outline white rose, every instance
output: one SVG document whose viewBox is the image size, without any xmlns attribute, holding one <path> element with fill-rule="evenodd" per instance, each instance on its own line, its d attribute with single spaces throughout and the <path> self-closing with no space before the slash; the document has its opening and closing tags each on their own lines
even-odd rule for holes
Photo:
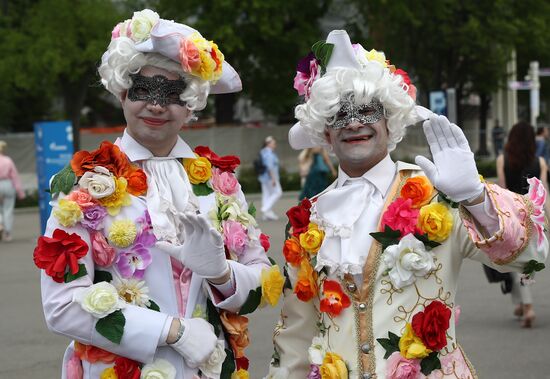
<svg viewBox="0 0 550 379">
<path fill-rule="evenodd" d="M 233 197 L 227 197 L 223 196 L 222 199 L 223 204 L 221 207 L 221 218 L 224 220 L 230 220 L 240 222 L 243 226 L 247 227 L 250 225 L 257 226 L 255 219 L 248 213 L 243 210 L 237 199 Z"/>
<path fill-rule="evenodd" d="M 159 15 L 155 12 L 146 8 L 144 11 L 134 12 L 131 23 L 130 27 L 131 33 L 131 38 L 136 42 L 141 42 L 149 38 L 151 30 L 160 19 Z"/>
<path fill-rule="evenodd" d="M 226 357 L 225 347 L 224 341 L 218 340 L 215 348 L 213 352 L 209 358 L 204 364 L 199 367 L 204 375 L 210 378 L 216 378 L 220 376 L 222 370 L 222 366 L 224 361 Z"/>
<path fill-rule="evenodd" d="M 311 345 L 308 349 L 308 355 L 310 364 L 321 365 L 328 349 L 328 347 L 325 341 L 322 337 L 314 337 Z"/>
<path fill-rule="evenodd" d="M 110 314 L 119 309 L 123 308 L 125 304 L 123 300 L 120 299 L 116 288 L 112 284 L 105 282 L 99 282 L 87 288 L 84 288 L 76 291 L 73 297 L 73 300 L 79 303 L 83 309 L 97 318 L 102 318 Z"/>
<path fill-rule="evenodd" d="M 412 234 L 408 234 L 396 245 L 392 245 L 386 248 L 383 255 L 383 262 L 390 271 L 388 273 L 391 281 L 395 288 L 399 289 L 408 286 L 415 282 L 417 277 L 425 276 L 435 268 L 433 254 L 427 251 L 423 243 L 417 239 Z"/>
<path fill-rule="evenodd" d="M 101 166 L 96 166 L 93 171 L 89 171 L 84 174 L 79 181 L 79 186 L 84 189 L 86 189 L 91 196 L 96 199 L 104 198 L 114 193 L 116 188 L 116 183 L 113 175 L 105 168 Z"/>
<path fill-rule="evenodd" d="M 141 374 L 140 379 L 174 379 L 176 376 L 176 369 L 171 363 L 166 360 L 162 359 L 158 359 L 153 362 L 144 366 L 141 370 Z"/>
</svg>

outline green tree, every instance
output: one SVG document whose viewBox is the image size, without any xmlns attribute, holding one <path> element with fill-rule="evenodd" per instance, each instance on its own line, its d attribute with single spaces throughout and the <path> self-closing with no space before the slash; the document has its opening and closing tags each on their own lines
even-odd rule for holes
<svg viewBox="0 0 550 379">
<path fill-rule="evenodd" d="M 421 90 L 426 91 L 433 89 L 454 87 L 457 91 L 458 121 L 460 125 L 463 117 L 459 101 L 473 93 L 479 95 L 481 101 L 480 112 L 480 153 L 486 153 L 485 139 L 486 119 L 491 100 L 491 94 L 507 83 L 506 64 L 514 48 L 524 49 L 527 45 L 531 51 L 548 50 L 548 29 L 550 12 L 548 3 L 532 0 L 521 2 L 510 0 L 442 0 L 438 1 L 420 0 L 413 2 L 406 0 L 372 0 L 367 2 L 351 0 L 368 22 L 369 41 L 378 49 L 384 50 L 397 65 L 409 70 Z M 358 37 L 368 37 L 359 33 Z"/>
<path fill-rule="evenodd" d="M 63 0 L 26 1 L 25 6 L 8 7 L 2 18 L 0 48 L 4 55 L 0 63 L 0 75 L 5 79 L 0 89 L 4 98 L 9 98 L 11 93 L 30 95 L 31 103 L 34 95 L 47 103 L 46 107 L 52 109 L 52 100 L 58 98 L 62 101 L 57 117 L 67 118 L 71 120 L 75 129 L 78 130 L 81 110 L 89 87 L 99 85 L 96 70 L 102 54 L 108 45 L 110 33 L 113 27 L 122 17 L 119 10 L 110 0 L 83 0 L 79 1 Z M 13 102 L 11 112 L 25 112 L 18 103 Z M 78 148 L 78 133 L 75 133 L 75 144 Z M 42 102 L 40 111 L 46 111 Z M 33 103 L 24 106 L 32 109 Z"/>
<path fill-rule="evenodd" d="M 296 62 L 309 51 L 314 42 L 325 37 L 321 33 L 318 20 L 326 13 L 331 0 L 305 0 L 301 1 L 275 0 L 245 0 L 237 2 L 230 0 L 191 0 L 180 2 L 159 0 L 158 8 L 162 17 L 175 19 L 198 29 L 205 38 L 214 40 L 220 47 L 226 58 L 238 71 L 243 82 L 243 93 L 249 97 L 268 114 L 291 119 L 293 107 L 297 101 L 297 95 L 293 87 L 293 80 Z M 234 95 L 215 96 L 217 121 L 229 121 L 232 117 L 232 109 L 235 99 Z"/>
</svg>

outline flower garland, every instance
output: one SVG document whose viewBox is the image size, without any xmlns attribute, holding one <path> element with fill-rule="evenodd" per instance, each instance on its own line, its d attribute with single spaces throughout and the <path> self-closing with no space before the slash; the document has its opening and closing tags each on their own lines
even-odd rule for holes
<svg viewBox="0 0 550 379">
<path fill-rule="evenodd" d="M 184 159 L 183 164 L 193 188 L 193 192 L 198 196 L 207 196 L 213 194 L 215 198 L 215 206 L 208 215 L 215 228 L 222 234 L 226 253 L 228 259 L 238 260 L 251 244 L 258 244 L 267 252 L 270 246 L 269 236 L 259 233 L 255 219 L 255 209 L 253 205 L 246 207 L 238 197 L 241 191 L 241 187 L 234 173 L 241 161 L 235 156 L 219 156 L 207 147 L 199 146 L 194 149 L 196 158 Z M 272 266 L 268 269 L 261 270 L 261 285 L 250 292 L 247 299 L 237 314 L 222 310 L 217 318 L 213 310 L 209 311 L 209 320 L 215 327 L 223 329 L 232 351 L 226 350 L 227 355 L 225 367 L 235 367 L 231 377 L 242 378 L 248 377 L 249 360 L 244 353 L 245 348 L 249 345 L 248 320 L 244 315 L 252 312 L 259 306 L 267 304 L 275 306 L 282 293 L 284 280 L 277 265 L 270 259 Z M 209 303 L 209 310 L 214 307 Z"/>
<path fill-rule="evenodd" d="M 451 309 L 441 302 L 436 300 L 429 303 L 424 310 L 415 314 L 412 318 L 411 323 L 406 323 L 404 333 L 400 336 L 388 331 L 388 338 L 382 338 L 376 339 L 386 351 L 384 358 L 387 359 L 386 374 L 386 379 L 413 378 L 419 378 L 421 373 L 427 376 L 434 370 L 441 368 L 441 362 L 439 358 L 439 351 L 447 345 L 447 331 L 450 325 Z"/>
</svg>

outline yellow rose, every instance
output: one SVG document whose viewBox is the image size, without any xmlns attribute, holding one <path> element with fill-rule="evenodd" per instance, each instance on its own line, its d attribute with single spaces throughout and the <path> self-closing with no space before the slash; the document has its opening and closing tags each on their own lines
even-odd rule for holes
<svg viewBox="0 0 550 379">
<path fill-rule="evenodd" d="M 184 160 L 184 166 L 187 173 L 192 184 L 198 184 L 207 182 L 211 178 L 212 174 L 212 166 L 210 162 L 207 158 L 197 156 L 196 159 L 189 158 Z"/>
<path fill-rule="evenodd" d="M 277 304 L 278 300 L 281 295 L 284 283 L 284 278 L 280 272 L 278 265 L 274 265 L 268 269 L 263 269 L 261 275 L 262 301 L 268 302 L 271 306 L 275 306 Z"/>
<path fill-rule="evenodd" d="M 420 338 L 415 335 L 410 323 L 407 323 L 405 332 L 402 336 L 399 341 L 399 346 L 401 355 L 408 359 L 419 359 L 427 357 L 432 351 L 425 346 Z"/>
<path fill-rule="evenodd" d="M 429 239 L 437 242 L 441 242 L 447 239 L 452 230 L 453 224 L 453 220 L 452 215 L 446 205 L 442 203 L 434 203 L 421 207 L 418 222 L 418 226 L 423 232 L 427 233 Z"/>
<path fill-rule="evenodd" d="M 372 49 L 366 53 L 366 56 L 369 61 L 375 61 L 380 63 L 383 67 L 387 67 L 387 64 L 386 59 L 384 53 L 379 52 L 374 49 Z"/>
<path fill-rule="evenodd" d="M 75 225 L 79 221 L 83 218 L 82 212 L 79 206 L 76 202 L 70 200 L 64 199 L 60 199 L 58 205 L 58 207 L 53 211 L 53 215 L 56 217 L 60 224 L 66 227 L 71 227 Z"/>
<path fill-rule="evenodd" d="M 110 368 L 106 368 L 101 374 L 100 379 L 118 379 L 118 377 L 114 369 L 114 367 L 108 367 Z"/>
<path fill-rule="evenodd" d="M 118 220 L 113 222 L 110 227 L 109 230 L 108 238 L 111 243 L 117 247 L 121 248 L 125 248 L 129 246 L 133 243 L 135 239 L 137 234 L 137 230 L 136 226 L 132 220 L 126 219 L 124 220 Z"/>
<path fill-rule="evenodd" d="M 116 187 L 114 193 L 104 198 L 98 199 L 101 204 L 106 207 L 109 215 L 115 216 L 119 213 L 122 206 L 127 206 L 131 204 L 131 199 L 130 195 L 126 192 L 127 185 L 127 181 L 124 177 L 120 177 L 116 179 Z"/>
<path fill-rule="evenodd" d="M 232 373 L 231 378 L 232 379 L 249 379 L 249 374 L 247 370 L 243 369 L 240 369 Z"/>
<path fill-rule="evenodd" d="M 193 33 L 189 38 L 199 51 L 200 65 L 198 70 L 193 70 L 193 74 L 202 78 L 203 80 L 216 82 L 221 77 L 222 71 L 222 65 L 224 60 L 224 56 L 219 49 L 217 45 L 212 41 L 208 41 L 197 33 Z"/>
<path fill-rule="evenodd" d="M 318 227 L 316 224 L 310 223 L 306 232 L 302 233 L 299 237 L 300 241 L 300 245 L 307 251 L 312 254 L 314 254 L 318 252 L 320 248 L 324 238 L 324 232 L 318 229 Z"/>
<path fill-rule="evenodd" d="M 334 353 L 327 352 L 323 360 L 323 363 L 320 368 L 321 376 L 322 379 L 348 379 L 348 371 L 345 363 L 339 355 Z"/>
</svg>

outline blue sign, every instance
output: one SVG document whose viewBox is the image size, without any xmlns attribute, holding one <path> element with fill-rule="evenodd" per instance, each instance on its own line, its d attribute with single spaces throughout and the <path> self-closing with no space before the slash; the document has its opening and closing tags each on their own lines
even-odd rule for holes
<svg viewBox="0 0 550 379">
<path fill-rule="evenodd" d="M 429 91 L 429 98 L 430 110 L 438 115 L 442 115 L 447 116 L 447 99 L 445 91 L 440 90 L 436 91 Z"/>
<path fill-rule="evenodd" d="M 70 121 L 62 121 L 58 122 L 38 122 L 34 124 L 35 143 L 38 186 L 40 216 L 42 235 L 46 227 L 46 223 L 51 211 L 50 201 L 49 184 L 51 177 L 64 168 L 71 160 L 73 153 L 73 129 Z"/>
</svg>

